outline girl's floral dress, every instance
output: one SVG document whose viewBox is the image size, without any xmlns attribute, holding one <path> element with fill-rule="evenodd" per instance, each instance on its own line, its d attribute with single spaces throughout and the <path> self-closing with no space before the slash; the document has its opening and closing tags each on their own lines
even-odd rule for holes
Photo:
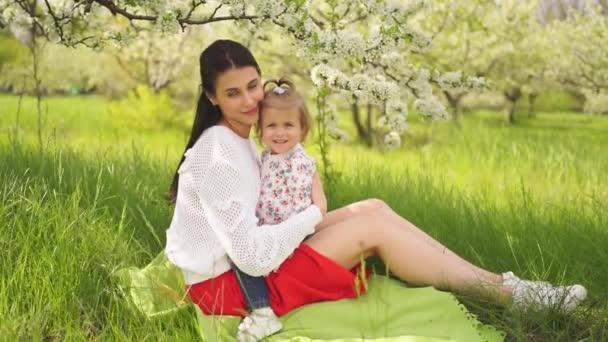
<svg viewBox="0 0 608 342">
<path fill-rule="evenodd" d="M 308 156 L 301 145 L 297 144 L 290 151 L 280 154 L 273 154 L 268 150 L 263 151 L 261 157 L 261 192 L 257 207 L 256 214 L 259 220 L 259 225 L 266 224 L 280 223 L 293 214 L 301 211 L 311 205 L 312 179 L 316 169 L 315 161 L 312 157 Z"/>
</svg>

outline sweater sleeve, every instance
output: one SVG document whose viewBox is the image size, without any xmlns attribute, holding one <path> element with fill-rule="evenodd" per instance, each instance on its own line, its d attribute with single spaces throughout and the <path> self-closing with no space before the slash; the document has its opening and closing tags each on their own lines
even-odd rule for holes
<svg viewBox="0 0 608 342">
<path fill-rule="evenodd" d="M 285 259 L 289 256 L 308 234 L 314 233 L 314 226 L 320 222 L 322 216 L 318 207 L 312 206 L 283 222 L 275 225 L 257 226 L 257 219 L 255 215 L 255 203 L 248 205 L 244 204 L 243 189 L 238 188 L 239 180 L 253 175 L 244 175 L 229 158 L 215 158 L 208 166 L 203 181 L 199 183 L 198 193 L 207 221 L 230 258 L 242 271 L 253 276 L 261 276 L 269 273 L 280 266 Z"/>
</svg>

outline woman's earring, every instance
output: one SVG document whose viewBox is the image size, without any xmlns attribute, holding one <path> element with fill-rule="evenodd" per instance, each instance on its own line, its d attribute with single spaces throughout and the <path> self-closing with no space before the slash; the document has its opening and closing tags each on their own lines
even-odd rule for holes
<svg viewBox="0 0 608 342">
<path fill-rule="evenodd" d="M 206 96 L 209 100 L 213 106 L 217 106 L 217 105 L 213 100 L 211 96 L 208 96 L 210 95 L 206 93 L 205 96 L 206 94 Z"/>
</svg>

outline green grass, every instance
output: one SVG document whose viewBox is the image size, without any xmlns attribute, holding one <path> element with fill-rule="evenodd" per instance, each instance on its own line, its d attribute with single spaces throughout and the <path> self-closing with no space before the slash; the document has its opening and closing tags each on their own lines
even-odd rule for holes
<svg viewBox="0 0 608 342">
<path fill-rule="evenodd" d="M 522 119 L 515 127 L 504 126 L 502 116 L 487 111 L 467 115 L 462 125 L 413 123 L 400 150 L 385 152 L 371 151 L 356 144 L 332 147 L 332 157 L 339 175 L 329 197 L 332 209 L 368 197 L 382 198 L 396 211 L 468 259 L 495 271 L 512 270 L 524 276 L 560 283 L 581 282 L 589 288 L 589 300 L 571 316 L 545 312 L 524 316 L 468 298 L 462 299 L 484 321 L 505 330 L 513 340 L 563 341 L 578 340 L 600 341 L 608 339 L 608 296 L 604 287 L 608 282 L 608 166 L 608 118 L 569 114 L 539 114 L 535 119 Z M 0 96 L 0 245 L 4 256 L 0 261 L 0 335 L 7 339 L 89 339 L 120 340 L 195 339 L 196 331 L 183 316 L 165 320 L 147 320 L 130 310 L 110 275 L 116 269 L 130 265 L 143 266 L 161 251 L 172 210 L 162 200 L 186 139 L 185 131 L 145 132 L 116 127 L 107 115 L 107 100 L 95 97 L 45 98 L 44 152 L 37 150 L 35 104 L 31 98 L 25 98 L 20 113 L 19 144 L 13 140 L 18 97 Z"/>
</svg>

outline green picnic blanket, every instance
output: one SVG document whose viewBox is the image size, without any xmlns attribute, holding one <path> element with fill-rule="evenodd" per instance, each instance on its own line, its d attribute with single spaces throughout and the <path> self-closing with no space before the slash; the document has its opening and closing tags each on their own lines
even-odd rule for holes
<svg viewBox="0 0 608 342">
<path fill-rule="evenodd" d="M 453 295 L 430 287 L 418 288 L 410 288 L 403 283 L 385 276 L 373 275 L 368 281 L 368 293 L 358 298 L 311 304 L 299 308 L 280 318 L 284 326 L 282 331 L 264 340 L 269 341 L 335 342 L 358 341 L 390 342 L 405 341 L 504 341 L 504 334 L 493 327 L 481 324 Z M 181 271 L 167 260 L 162 252 L 149 265 L 142 269 L 132 267 L 118 270 L 114 274 L 120 288 L 133 308 L 150 318 L 165 315 L 174 315 L 180 310 L 191 309 L 195 311 L 201 338 L 206 341 L 233 341 L 240 318 L 232 316 L 213 316 L 205 315 L 184 296 L 184 288 Z"/>
</svg>

